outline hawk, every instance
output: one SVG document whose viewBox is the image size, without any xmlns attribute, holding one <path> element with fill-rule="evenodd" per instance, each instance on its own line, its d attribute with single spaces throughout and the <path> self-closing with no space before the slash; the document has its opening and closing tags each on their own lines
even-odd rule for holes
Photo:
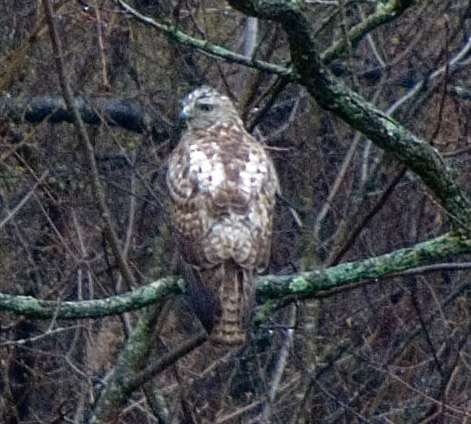
<svg viewBox="0 0 471 424">
<path fill-rule="evenodd" d="M 243 123 L 230 99 L 206 85 L 189 93 L 183 101 L 181 115 L 186 123 L 186 128 L 177 146 L 170 156 L 167 174 L 167 182 L 170 194 L 175 238 L 185 266 L 185 276 L 189 290 L 190 299 L 196 314 L 209 334 L 213 344 L 236 345 L 245 342 L 246 329 L 251 317 L 255 294 L 254 273 L 263 271 L 267 266 L 270 254 L 273 215 L 276 195 L 280 188 L 274 166 L 264 147 L 244 129 Z"/>
</svg>

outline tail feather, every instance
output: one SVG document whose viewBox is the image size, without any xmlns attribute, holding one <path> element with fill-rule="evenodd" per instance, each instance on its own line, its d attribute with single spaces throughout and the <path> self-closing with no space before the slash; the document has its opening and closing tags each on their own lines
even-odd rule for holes
<svg viewBox="0 0 471 424">
<path fill-rule="evenodd" d="M 210 269 L 193 269 L 191 278 L 187 278 L 189 285 L 191 301 L 197 315 L 210 335 L 212 343 L 220 345 L 239 345 L 244 343 L 246 338 L 246 330 L 250 321 L 253 308 L 255 291 L 253 275 L 253 270 L 242 268 L 231 259 Z"/>
<path fill-rule="evenodd" d="M 221 315 L 214 328 L 211 334 L 211 340 L 216 344 L 233 345 L 244 344 L 246 337 L 246 330 L 251 317 L 253 302 L 254 291 L 253 284 L 253 271 L 241 267 L 231 260 L 224 263 L 224 275 L 219 288 L 219 297 L 221 304 Z"/>
</svg>

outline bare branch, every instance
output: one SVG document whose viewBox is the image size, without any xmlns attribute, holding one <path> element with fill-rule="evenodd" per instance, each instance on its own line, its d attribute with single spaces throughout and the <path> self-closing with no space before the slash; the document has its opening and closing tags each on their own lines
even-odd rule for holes
<svg viewBox="0 0 471 424">
<path fill-rule="evenodd" d="M 127 263 L 120 246 L 120 242 L 115 232 L 111 218 L 110 212 L 106 203 L 106 197 L 100 182 L 100 177 L 96 163 L 94 149 L 89 137 L 85 126 L 75 105 L 73 95 L 67 77 L 62 57 L 62 48 L 53 17 L 53 12 L 50 0 L 44 0 L 44 9 L 49 28 L 50 35 L 62 92 L 67 108 L 73 117 L 73 121 L 82 142 L 84 151 L 89 163 L 92 180 L 92 187 L 94 196 L 104 224 L 103 230 L 106 238 L 116 259 L 123 278 L 129 288 L 134 286 L 134 277 Z"/>
<path fill-rule="evenodd" d="M 359 24 L 350 29 L 348 33 L 348 38 L 344 37 L 334 44 L 321 54 L 321 59 L 327 63 L 331 62 L 346 50 L 349 44 L 354 48 L 362 38 L 378 27 L 395 19 L 403 13 L 413 2 L 411 1 L 404 1 L 390 0 L 386 3 L 382 2 L 378 3 L 377 9 L 374 13 L 370 15 Z"/>
<path fill-rule="evenodd" d="M 74 105 L 85 124 L 96 126 L 100 125 L 104 122 L 111 127 L 119 127 L 136 133 L 151 132 L 155 141 L 165 141 L 172 137 L 177 130 L 176 126 L 172 127 L 150 108 L 144 108 L 125 101 L 94 97 L 83 96 L 74 97 Z M 24 96 L 20 97 L 2 96 L 0 100 L 0 116 L 5 117 L 19 123 L 39 123 L 47 119 L 49 123 L 74 122 L 74 117 L 62 98 L 47 96 Z"/>
<path fill-rule="evenodd" d="M 37 188 L 43 181 L 49 173 L 50 172 L 46 170 L 41 176 L 31 189 L 15 207 L 11 211 L 7 211 L 7 216 L 1 221 L 0 222 L 0 229 L 6 225 L 21 209 L 28 201 L 32 195 L 34 195 L 35 191 Z"/>
</svg>

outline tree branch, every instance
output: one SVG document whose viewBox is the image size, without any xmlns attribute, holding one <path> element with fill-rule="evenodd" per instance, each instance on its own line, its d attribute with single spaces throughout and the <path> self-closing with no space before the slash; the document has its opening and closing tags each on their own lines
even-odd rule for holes
<svg viewBox="0 0 471 424">
<path fill-rule="evenodd" d="M 116 260 L 121 274 L 128 288 L 134 287 L 134 277 L 123 254 L 119 240 L 114 230 L 110 213 L 107 206 L 105 193 L 101 185 L 98 169 L 95 158 L 94 148 L 88 136 L 87 130 L 75 105 L 73 94 L 69 84 L 62 58 L 63 57 L 60 39 L 57 32 L 54 21 L 52 8 L 50 0 L 44 0 L 43 4 L 47 23 L 49 28 L 50 36 L 58 74 L 63 97 L 68 110 L 71 115 L 81 141 L 84 152 L 90 167 L 92 191 L 103 221 L 103 232 L 106 239 Z"/>
<path fill-rule="evenodd" d="M 411 247 L 397 250 L 393 252 L 364 260 L 346 263 L 322 270 L 315 270 L 299 274 L 278 276 L 270 275 L 259 277 L 257 281 L 257 296 L 260 302 L 266 302 L 265 310 L 268 314 L 272 309 L 270 300 L 279 299 L 286 296 L 300 296 L 308 298 L 324 297 L 329 290 L 339 289 L 363 280 L 377 280 L 402 271 L 407 270 L 459 254 L 471 253 L 471 242 L 458 233 L 449 233 Z M 172 296 L 183 293 L 182 285 L 183 281 L 175 277 L 168 277 L 152 282 L 147 285 L 125 293 L 105 298 L 83 301 L 52 301 L 40 300 L 27 296 L 0 294 L 0 310 L 42 319 L 53 317 L 65 319 L 96 318 L 140 309 L 156 302 L 160 302 Z"/>
<path fill-rule="evenodd" d="M 167 299 L 174 295 L 181 294 L 182 290 L 180 285 L 182 282 L 176 278 L 169 277 L 160 279 L 144 286 L 128 292 L 106 298 L 82 301 L 51 301 L 39 300 L 31 296 L 26 296 L 12 295 L 0 293 L 0 310 L 8 311 L 17 314 L 25 315 L 41 319 L 55 317 L 62 319 L 98 318 L 122 313 L 140 309 L 156 302 L 162 301 Z"/>
<path fill-rule="evenodd" d="M 347 49 L 347 41 L 348 39 L 354 48 L 364 36 L 380 26 L 384 24 L 392 21 L 401 15 L 413 2 L 409 0 L 407 1 L 389 0 L 387 3 L 379 2 L 376 9 L 375 13 L 371 14 L 367 18 L 357 25 L 351 28 L 348 32 L 348 38 L 343 37 L 337 42 L 327 49 L 321 54 L 321 59 L 326 63 L 330 62 L 341 55 Z"/>
<path fill-rule="evenodd" d="M 299 76 L 298 82 L 304 86 L 322 108 L 335 113 L 354 128 L 360 131 L 379 147 L 389 152 L 409 169 L 418 175 L 433 193 L 457 224 L 471 230 L 471 204 L 461 191 L 455 176 L 448 168 L 438 151 L 369 103 L 339 80 L 332 76 L 323 64 L 319 55 L 309 22 L 304 12 L 303 3 L 294 1 L 288 2 L 281 0 L 229 0 L 231 6 L 250 16 L 255 16 L 262 19 L 270 19 L 281 23 L 288 37 L 294 67 Z"/>
<path fill-rule="evenodd" d="M 271 74 L 275 74 L 295 80 L 297 76 L 291 69 L 281 65 L 273 64 L 248 57 L 233 52 L 229 50 L 205 40 L 199 39 L 191 36 L 182 31 L 176 26 L 169 23 L 162 23 L 155 20 L 150 17 L 143 15 L 122 0 L 117 0 L 124 10 L 142 22 L 153 27 L 166 34 L 168 37 L 182 45 L 192 47 L 213 56 L 224 59 L 229 62 L 241 64 Z"/>
<path fill-rule="evenodd" d="M 171 125 L 150 108 L 140 107 L 125 101 L 106 98 L 98 98 L 83 95 L 74 97 L 74 106 L 85 124 L 96 126 L 105 123 L 109 126 L 122 128 L 136 133 L 151 132 L 156 141 L 165 141 L 172 137 L 177 131 L 177 127 Z M 18 97 L 2 96 L 0 100 L 0 117 L 19 123 L 39 123 L 47 119 L 50 123 L 74 122 L 74 116 L 65 104 L 63 97 L 45 96 Z"/>
<path fill-rule="evenodd" d="M 142 315 L 135 328 L 116 361 L 111 378 L 104 387 L 96 403 L 90 423 L 95 423 L 116 422 L 116 417 L 120 411 L 119 407 L 126 399 L 137 387 L 130 386 L 128 382 L 144 365 L 147 361 L 148 356 L 151 350 L 151 342 L 154 338 L 155 325 L 162 309 L 163 302 L 150 308 Z"/>
<path fill-rule="evenodd" d="M 152 312 L 149 312 L 147 317 L 139 322 L 132 335 L 119 357 L 115 367 L 113 376 L 104 388 L 96 404 L 90 424 L 116 422 L 117 415 L 121 411 L 120 407 L 133 392 L 165 369 L 190 352 L 204 343 L 207 339 L 207 334 L 202 333 L 184 342 L 178 347 L 158 359 L 140 371 L 148 357 L 150 347 L 147 340 L 152 339 L 151 332 L 155 329 L 152 325 Z"/>
</svg>

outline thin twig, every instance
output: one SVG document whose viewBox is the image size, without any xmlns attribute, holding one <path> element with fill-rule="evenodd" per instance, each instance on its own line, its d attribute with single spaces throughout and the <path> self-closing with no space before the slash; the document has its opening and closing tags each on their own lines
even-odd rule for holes
<svg viewBox="0 0 471 424">
<path fill-rule="evenodd" d="M 119 269 L 128 288 L 135 286 L 134 282 L 134 278 L 121 250 L 120 243 L 113 227 L 110 213 L 107 206 L 105 194 L 101 184 L 93 146 L 90 140 L 84 123 L 75 105 L 72 91 L 68 82 L 64 64 L 62 59 L 63 55 L 60 39 L 54 21 L 52 8 L 50 0 L 44 0 L 44 9 L 49 28 L 50 36 L 62 93 L 68 109 L 74 119 L 74 123 L 86 154 L 91 174 L 92 190 L 103 221 L 103 231 L 106 239 L 109 243 L 114 256 L 118 264 Z"/>
<path fill-rule="evenodd" d="M 110 85 L 107 73 L 107 66 L 105 53 L 105 49 L 103 37 L 102 24 L 101 19 L 100 10 L 98 6 L 97 1 L 94 2 L 94 7 L 96 22 L 98 38 L 99 49 L 100 57 L 102 65 L 103 85 L 108 89 L 110 89 Z"/>
<path fill-rule="evenodd" d="M 67 327 L 62 327 L 54 329 L 49 329 L 44 333 L 24 339 L 19 339 L 2 342 L 0 343 L 0 347 L 10 346 L 12 345 L 17 346 L 21 346 L 27 344 L 31 344 L 50 336 L 57 335 L 57 333 L 60 333 L 76 329 L 82 327 L 81 323 L 76 325 Z"/>
<path fill-rule="evenodd" d="M 465 57 L 471 49 L 471 37 L 469 37 L 465 44 L 456 56 L 455 56 L 444 65 L 435 71 L 430 74 L 427 78 L 421 81 L 416 84 L 403 96 L 392 104 L 385 113 L 390 116 L 403 104 L 412 98 L 420 92 L 426 86 L 428 82 L 437 79 L 441 75 L 445 73 L 450 73 L 454 71 L 458 66 L 465 64 L 460 60 Z"/>
<path fill-rule="evenodd" d="M 328 212 L 335 196 L 336 196 L 339 189 L 345 177 L 347 171 L 350 165 L 359 142 L 360 138 L 360 134 L 357 133 L 353 141 L 350 146 L 349 150 L 346 155 L 341 166 L 336 179 L 332 187 L 329 191 L 329 194 L 315 220 L 313 234 L 313 239 L 319 242 L 319 235 L 324 219 Z"/>
<path fill-rule="evenodd" d="M 0 222 L 0 229 L 6 225 L 22 208 L 28 201 L 33 194 L 34 194 L 37 187 L 43 182 L 44 178 L 48 175 L 49 171 L 47 169 L 41 176 L 31 189 L 15 207 L 11 211 L 7 211 L 7 216 L 1 221 Z"/>
<path fill-rule="evenodd" d="M 288 355 L 292 347 L 294 338 L 294 329 L 296 321 L 296 304 L 291 304 L 289 312 L 289 318 L 288 327 L 285 332 L 285 335 L 282 346 L 279 353 L 277 362 L 265 405 L 262 414 L 261 423 L 270 423 L 270 411 L 271 407 L 274 402 L 281 380 L 283 374 L 287 364 Z"/>
</svg>

